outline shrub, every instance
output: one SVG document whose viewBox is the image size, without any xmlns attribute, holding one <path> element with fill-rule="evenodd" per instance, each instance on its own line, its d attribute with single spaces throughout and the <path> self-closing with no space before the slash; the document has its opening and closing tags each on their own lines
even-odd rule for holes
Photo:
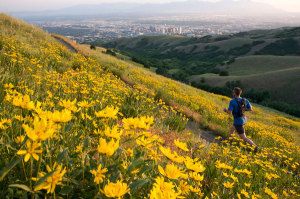
<svg viewBox="0 0 300 199">
<path fill-rule="evenodd" d="M 222 71 L 220 71 L 219 75 L 222 76 L 229 76 L 229 72 L 224 70 Z"/>
<path fill-rule="evenodd" d="M 227 54 L 230 55 L 239 56 L 244 55 L 249 52 L 250 52 L 251 48 L 251 45 L 249 44 L 245 44 L 245 45 L 238 47 L 230 49 Z"/>
<path fill-rule="evenodd" d="M 93 44 L 91 44 L 90 47 L 91 50 L 96 50 L 96 46 Z"/>
<path fill-rule="evenodd" d="M 254 54 L 261 55 L 277 55 L 281 56 L 288 55 L 300 55 L 300 48 L 297 41 L 292 38 L 287 38 L 289 39 L 285 39 L 279 40 L 268 45 L 264 47 L 264 48 Z"/>
<path fill-rule="evenodd" d="M 116 53 L 111 49 L 107 49 L 106 52 L 106 54 L 109 54 L 113 56 L 116 56 Z"/>
</svg>

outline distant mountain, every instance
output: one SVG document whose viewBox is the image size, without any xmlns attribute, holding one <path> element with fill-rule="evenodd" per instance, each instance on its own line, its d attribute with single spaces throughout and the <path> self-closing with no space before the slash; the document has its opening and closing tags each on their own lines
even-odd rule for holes
<svg viewBox="0 0 300 199">
<path fill-rule="evenodd" d="M 177 2 L 158 4 L 160 3 L 104 3 L 92 5 L 79 5 L 57 10 L 52 10 L 37 12 L 22 12 L 14 13 L 15 16 L 23 17 L 30 16 L 76 16 L 83 15 L 87 16 L 92 15 L 98 15 L 102 16 L 106 15 L 115 16 L 132 16 L 141 15 L 145 16 L 166 15 L 175 14 L 184 15 L 206 14 L 221 15 L 244 16 L 272 16 L 285 13 L 284 11 L 276 8 L 268 4 L 254 2 L 251 0 L 242 0 L 238 1 L 230 0 L 222 0 L 218 2 L 209 2 L 193 0 L 182 2 Z"/>
</svg>

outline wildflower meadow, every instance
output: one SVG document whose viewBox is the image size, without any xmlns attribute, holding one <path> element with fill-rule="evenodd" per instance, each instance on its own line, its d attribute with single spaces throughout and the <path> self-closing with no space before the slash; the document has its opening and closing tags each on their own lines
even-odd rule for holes
<svg viewBox="0 0 300 199">
<path fill-rule="evenodd" d="M 116 62 L 111 63 L 92 54 L 89 56 L 80 52 L 73 54 L 48 34 L 34 27 L 0 13 L 0 198 L 149 198 L 153 199 L 182 198 L 300 198 L 300 147 L 296 143 L 295 134 L 299 134 L 300 120 L 261 107 L 254 110 L 249 117 L 246 132 L 262 149 L 254 153 L 254 148 L 243 142 L 235 136 L 226 141 L 220 141 L 232 122 L 231 117 L 222 112 L 222 107 L 228 104 L 229 98 L 204 92 L 143 70 Z M 187 129 L 188 120 L 199 122 L 203 126 L 220 134 L 215 143 L 207 143 Z M 116 69 L 123 72 L 134 84 L 123 81 L 121 75 L 116 74 Z"/>
</svg>

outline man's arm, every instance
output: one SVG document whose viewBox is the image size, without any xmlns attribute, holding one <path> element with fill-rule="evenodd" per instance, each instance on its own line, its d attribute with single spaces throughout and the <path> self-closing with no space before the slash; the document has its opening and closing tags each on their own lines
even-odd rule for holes
<svg viewBox="0 0 300 199">
<path fill-rule="evenodd" d="M 246 100 L 246 104 L 245 111 L 253 111 L 252 106 L 248 100 Z"/>
<path fill-rule="evenodd" d="M 228 110 L 227 108 L 224 108 L 224 112 L 229 113 L 227 114 L 231 114 L 233 110 L 232 100 L 231 102 L 230 100 L 229 106 Z"/>
<path fill-rule="evenodd" d="M 231 114 L 232 112 L 233 111 L 226 109 L 228 108 L 224 108 L 224 112 L 227 112 L 225 113 Z"/>
<path fill-rule="evenodd" d="M 246 109 L 245 111 L 253 111 L 252 106 L 250 109 Z"/>
</svg>

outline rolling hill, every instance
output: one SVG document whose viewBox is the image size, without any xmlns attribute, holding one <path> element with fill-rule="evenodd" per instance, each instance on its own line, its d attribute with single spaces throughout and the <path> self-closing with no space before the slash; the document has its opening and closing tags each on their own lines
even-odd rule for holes
<svg viewBox="0 0 300 199">
<path fill-rule="evenodd" d="M 191 83 L 197 87 L 221 94 L 231 94 L 231 92 L 222 92 L 220 87 L 225 87 L 227 82 L 239 81 L 239 86 L 243 87 L 246 92 L 247 97 L 255 101 L 263 103 L 295 115 L 300 116 L 299 101 L 299 91 L 300 46 L 300 27 L 285 28 L 270 30 L 256 30 L 229 35 L 215 36 L 208 36 L 197 38 L 192 38 L 181 36 L 143 36 L 136 38 L 123 38 L 104 44 L 98 43 L 98 45 L 113 49 L 132 58 L 132 60 L 141 63 L 147 68 L 151 68 L 159 74 L 187 83 Z M 255 99 L 254 93 L 262 91 L 268 92 L 268 98 L 260 101 Z M 281 107 L 274 105 L 275 101 L 279 103 L 286 104 Z M 275 78 L 270 77 L 279 77 L 280 82 Z M 218 74 L 227 76 L 219 77 Z"/>
<path fill-rule="evenodd" d="M 299 137 L 300 119 L 254 104 L 254 111 L 247 114 L 249 121 L 246 127 L 247 134 L 262 148 L 255 152 L 254 147 L 246 144 L 235 136 L 221 142 L 218 137 L 214 143 L 208 143 L 199 136 L 204 128 L 225 138 L 233 119 L 221 110 L 228 105 L 230 98 L 210 93 L 164 77 L 144 68 L 133 62 L 129 62 L 110 55 L 102 47 L 92 51 L 89 45 L 75 44 L 61 36 L 48 34 L 37 28 L 3 14 L 0 14 L 0 166 L 0 198 L 125 198 L 159 198 L 163 196 L 167 198 L 233 198 L 237 197 L 268 198 L 296 198 L 300 196 L 300 164 Z M 187 127 L 189 120 L 198 125 L 194 132 Z M 62 45 L 55 38 L 63 40 L 74 53 Z"/>
<path fill-rule="evenodd" d="M 226 68 L 230 75 L 228 76 L 220 76 L 216 74 L 207 74 L 191 76 L 190 79 L 191 82 L 198 82 L 203 81 L 207 84 L 221 87 L 226 85 L 226 82 L 233 81 L 240 81 L 243 86 L 249 88 L 260 90 L 269 91 L 273 97 L 277 100 L 282 100 L 286 102 L 297 104 L 299 103 L 300 97 L 299 93 L 300 93 L 299 87 L 300 83 L 300 56 L 282 56 L 284 57 L 276 56 L 246 56 L 235 59 L 237 60 L 234 63 L 227 66 L 222 66 L 219 68 Z"/>
</svg>

